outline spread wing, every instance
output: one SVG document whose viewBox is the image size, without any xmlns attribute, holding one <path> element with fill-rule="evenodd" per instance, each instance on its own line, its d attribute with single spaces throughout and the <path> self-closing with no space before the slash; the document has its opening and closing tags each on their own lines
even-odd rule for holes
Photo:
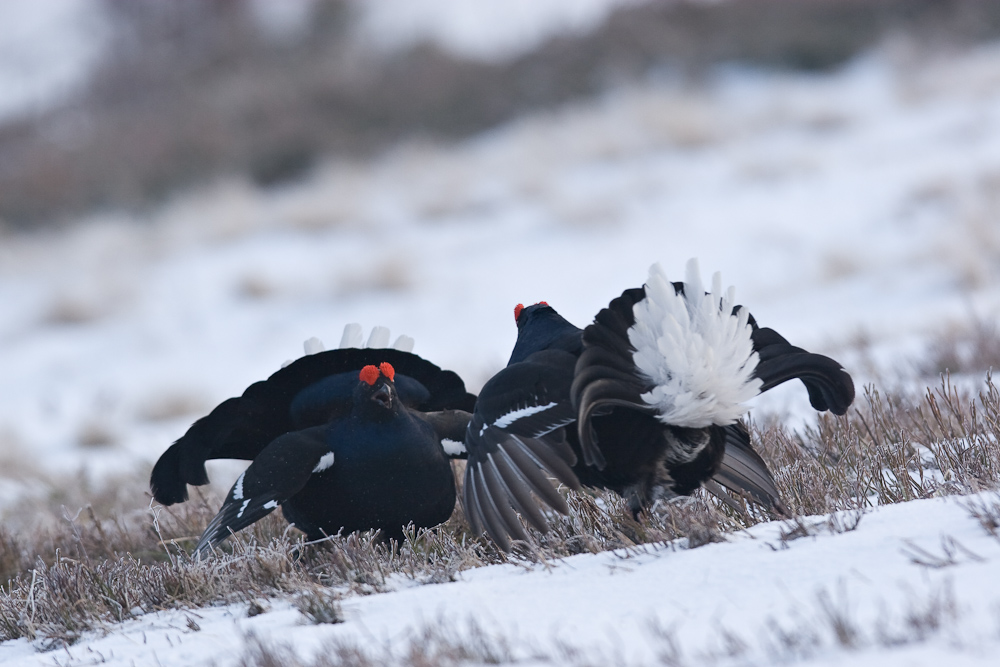
<svg viewBox="0 0 1000 667">
<path fill-rule="evenodd" d="M 196 557 L 223 541 L 231 534 L 258 521 L 301 490 L 312 475 L 334 465 L 334 455 L 323 436 L 323 426 L 289 433 L 281 436 L 265 447 L 234 484 L 220 510 L 206 528 L 195 549 Z"/>
<path fill-rule="evenodd" d="M 471 411 L 476 397 L 467 392 L 461 378 L 453 372 L 444 370 L 416 355 L 396 349 L 346 348 L 312 354 L 300 358 L 263 381 L 252 384 L 241 396 L 226 400 L 205 417 L 199 420 L 160 457 L 153 469 L 150 484 L 155 499 L 166 506 L 188 499 L 187 484 L 201 485 L 209 482 L 204 464 L 207 460 L 225 458 L 252 460 L 275 439 L 285 433 L 320 424 L 350 411 L 352 397 L 351 390 L 357 381 L 356 372 L 364 366 L 388 361 L 396 370 L 397 388 L 404 403 L 423 412 L 455 409 Z"/>
<path fill-rule="evenodd" d="M 566 439 L 564 427 L 574 422 L 577 414 L 570 401 L 569 392 L 575 360 L 574 355 L 559 350 L 546 350 L 529 356 L 526 360 L 508 366 L 492 378 L 481 391 L 465 437 L 468 458 L 462 494 L 463 506 L 473 531 L 478 534 L 485 530 L 497 545 L 506 550 L 512 548 L 508 535 L 520 540 L 529 539 L 516 513 L 538 530 L 545 531 L 548 525 L 533 494 L 557 511 L 568 513 L 568 506 L 545 474 L 550 474 L 571 488 L 580 489 L 579 482 L 571 468 L 576 462 L 576 456 Z"/>
</svg>

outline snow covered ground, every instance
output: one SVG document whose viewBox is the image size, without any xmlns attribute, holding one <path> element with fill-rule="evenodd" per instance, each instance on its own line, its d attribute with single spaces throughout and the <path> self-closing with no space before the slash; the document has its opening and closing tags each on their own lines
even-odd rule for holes
<svg viewBox="0 0 1000 667">
<path fill-rule="evenodd" d="M 731 69 L 719 71 L 704 86 L 663 79 L 517 122 L 456 146 L 408 144 L 373 162 L 330 162 L 304 183 L 263 191 L 236 180 L 209 184 L 139 218 L 103 213 L 61 231 L 0 237 L 0 514 L 15 512 L 18 499 L 51 493 L 52 475 L 144 469 L 196 418 L 301 352 L 301 341 L 316 335 L 335 345 L 345 323 L 382 324 L 417 338 L 415 352 L 462 375 L 474 391 L 505 361 L 514 340 L 513 305 L 546 300 L 580 326 L 623 289 L 641 284 L 654 260 L 678 278 L 688 257 L 699 256 L 703 271 L 719 270 L 759 321 L 806 348 L 840 358 L 862 382 L 872 378 L 859 349 L 866 349 L 890 382 L 914 375 L 904 360 L 920 356 L 930 335 L 977 318 L 995 320 L 1000 296 L 1000 45 L 932 58 L 902 43 L 829 75 L 812 76 Z M 197 611 L 198 632 L 187 629 L 187 613 L 157 614 L 64 652 L 37 654 L 23 641 L 0 644 L 0 662 L 15 664 L 90 664 L 112 656 L 122 664 L 230 664 L 246 630 L 287 641 L 308 653 L 329 635 L 394 647 L 421 624 L 452 626 L 469 618 L 552 655 L 551 635 L 626 662 L 650 662 L 657 655 L 648 620 L 673 628 L 686 656 L 716 655 L 720 664 L 773 664 L 774 620 L 786 629 L 824 614 L 819 590 L 860 626 L 859 650 L 846 650 L 826 633 L 795 659 L 814 664 L 989 664 L 998 647 L 998 548 L 953 499 L 882 508 L 864 518 L 857 531 L 780 543 L 777 525 L 762 526 L 723 544 L 687 551 L 661 547 L 644 554 L 580 556 L 546 569 L 490 568 L 462 574 L 458 583 L 414 588 L 346 601 L 347 624 L 307 627 L 287 605 L 275 601 L 270 614 L 247 620 L 239 607 Z M 920 643 L 880 641 L 876 621 L 902 625 L 908 611 L 944 594 L 954 597 L 957 616 Z M 941 556 L 945 535 L 961 543 L 953 565 L 936 569 L 916 564 L 907 541 Z M 755 409 L 803 415 L 804 393 L 793 387 L 777 390 Z M 722 626 L 748 646 L 746 657 L 727 658 Z"/>
<path fill-rule="evenodd" d="M 471 634 L 484 640 L 496 656 L 523 664 L 773 665 L 778 664 L 905 666 L 994 665 L 1000 646 L 1000 540 L 988 535 L 967 510 L 968 503 L 998 502 L 995 494 L 982 497 L 921 500 L 879 508 L 864 515 L 852 531 L 832 533 L 825 517 L 805 520 L 815 534 L 784 541 L 781 523 L 763 524 L 722 542 L 690 550 L 674 544 L 650 546 L 632 551 L 578 555 L 547 566 L 492 566 L 461 572 L 453 583 L 420 586 L 400 577 L 386 593 L 348 598 L 343 603 L 344 623 L 312 626 L 288 601 L 273 601 L 268 612 L 248 619 L 246 603 L 191 611 L 158 612 L 128 623 L 106 636 L 47 653 L 38 653 L 26 639 L 0 644 L 0 663 L 26 665 L 236 665 L 250 635 L 266 646 L 287 645 L 307 661 L 337 645 L 357 646 L 389 665 L 428 635 L 455 638 Z"/>
</svg>

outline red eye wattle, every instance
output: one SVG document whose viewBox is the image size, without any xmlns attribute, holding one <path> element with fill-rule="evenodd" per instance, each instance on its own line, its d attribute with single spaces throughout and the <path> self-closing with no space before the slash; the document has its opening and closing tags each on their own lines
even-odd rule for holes
<svg viewBox="0 0 1000 667">
<path fill-rule="evenodd" d="M 520 315 L 524 308 L 523 304 L 520 303 L 515 306 L 514 310 L 515 322 L 519 319 Z"/>
<path fill-rule="evenodd" d="M 359 374 L 359 379 L 371 386 L 376 382 L 379 376 L 379 369 L 373 365 L 366 365 L 361 370 Z"/>
<path fill-rule="evenodd" d="M 381 372 L 388 380 L 393 381 L 395 372 L 393 366 L 387 362 L 382 362 L 379 367 L 379 369 Z"/>
</svg>

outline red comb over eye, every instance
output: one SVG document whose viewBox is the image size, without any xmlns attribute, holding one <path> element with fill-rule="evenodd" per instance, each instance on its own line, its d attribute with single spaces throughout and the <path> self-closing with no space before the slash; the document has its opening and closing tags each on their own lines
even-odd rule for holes
<svg viewBox="0 0 1000 667">
<path fill-rule="evenodd" d="M 359 379 L 370 385 L 374 385 L 379 376 L 379 369 L 373 365 L 366 365 L 361 370 L 359 374 Z"/>
<path fill-rule="evenodd" d="M 393 381 L 395 372 L 393 366 L 387 362 L 382 362 L 379 367 L 379 369 L 381 372 L 388 380 Z"/>
<path fill-rule="evenodd" d="M 515 306 L 514 310 L 515 320 L 516 321 L 518 320 L 520 315 L 524 308 L 523 304 L 520 303 Z"/>
<path fill-rule="evenodd" d="M 548 306 L 549 304 L 545 301 L 541 301 L 539 302 L 538 302 L 534 305 L 539 305 Z"/>
</svg>

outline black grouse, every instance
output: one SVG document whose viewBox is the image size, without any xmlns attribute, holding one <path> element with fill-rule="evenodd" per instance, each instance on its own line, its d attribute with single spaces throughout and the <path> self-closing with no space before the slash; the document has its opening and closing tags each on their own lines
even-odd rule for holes
<svg viewBox="0 0 1000 667">
<path fill-rule="evenodd" d="M 543 533 L 548 526 L 531 492 L 561 513 L 569 510 L 544 473 L 575 489 L 583 485 L 611 489 L 626 498 L 635 514 L 659 499 L 689 494 L 702 485 L 729 503 L 735 502 L 719 485 L 780 512 L 782 507 L 769 469 L 752 447 L 746 427 L 740 420 L 746 400 L 793 378 L 804 382 L 813 408 L 843 415 L 855 398 L 852 377 L 835 360 L 794 347 L 772 329 L 759 327 L 747 310 L 735 304 L 732 287 L 724 294 L 717 273 L 710 293 L 701 284 L 696 261 L 688 263 L 686 283 L 670 283 L 656 264 L 645 286 L 627 290 L 597 314 L 594 323 L 581 331 L 544 302 L 514 309 L 519 334 L 507 366 L 487 382 L 480 393 L 465 439 L 468 457 L 462 501 L 474 533 L 486 531 L 503 550 L 510 550 L 509 536 L 527 541 L 527 535 L 515 512 Z"/>
<path fill-rule="evenodd" d="M 281 506 L 286 519 L 313 539 L 342 532 L 379 528 L 386 537 L 401 538 L 404 526 L 431 527 L 448 519 L 455 508 L 455 481 L 448 457 L 465 454 L 461 444 L 475 399 L 455 373 L 443 370 L 416 355 L 397 349 L 348 348 L 310 354 L 286 366 L 264 381 L 251 385 L 241 397 L 229 399 L 198 421 L 158 459 L 151 476 L 153 498 L 167 506 L 187 499 L 187 484 L 200 485 L 208 482 L 204 464 L 208 459 L 231 458 L 253 461 L 231 488 L 220 511 L 206 529 L 194 552 L 199 554 Z"/>
</svg>

